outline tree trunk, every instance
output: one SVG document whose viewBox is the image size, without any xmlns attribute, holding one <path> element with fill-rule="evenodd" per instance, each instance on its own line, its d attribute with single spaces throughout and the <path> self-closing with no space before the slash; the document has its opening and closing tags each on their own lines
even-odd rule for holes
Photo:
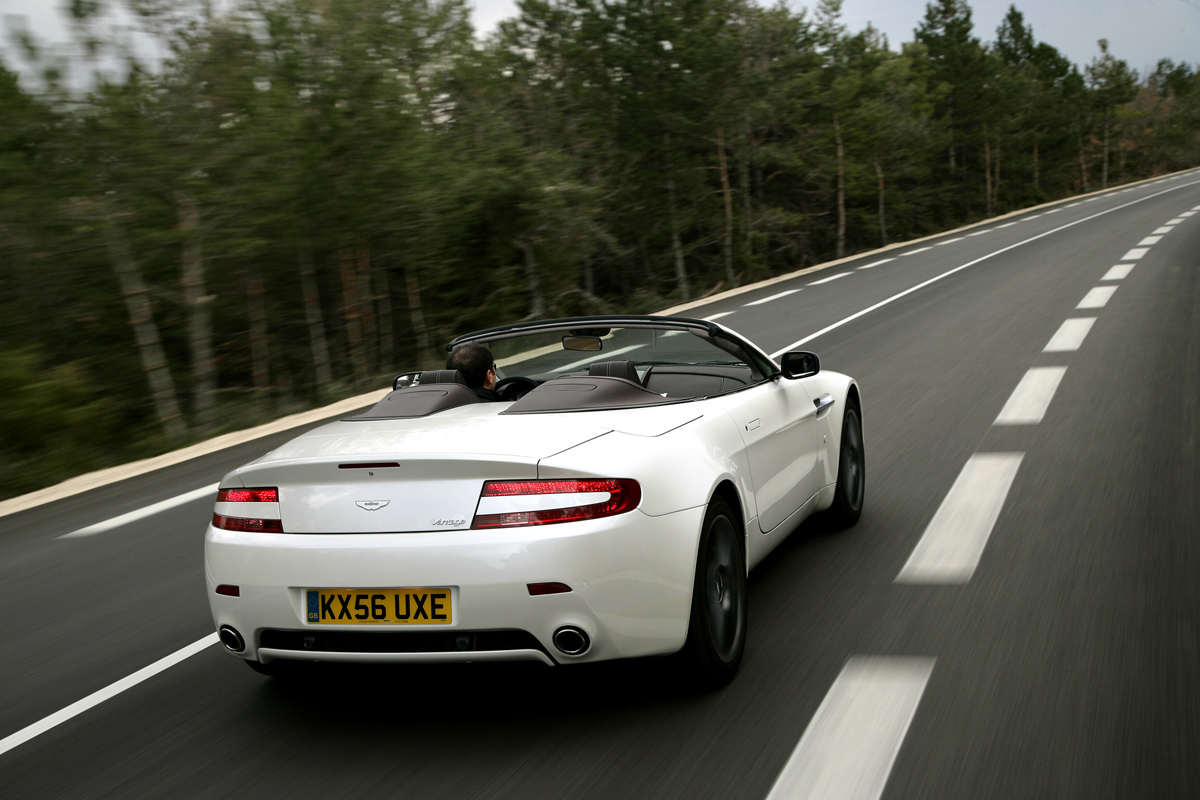
<svg viewBox="0 0 1200 800">
<path fill-rule="evenodd" d="M 837 210 L 836 258 L 842 258 L 845 253 L 845 237 L 846 225 L 845 202 L 845 170 L 843 142 L 837 115 L 835 112 L 832 118 L 836 147 L 836 164 L 837 186 L 836 198 Z"/>
<path fill-rule="evenodd" d="M 546 314 L 545 305 L 538 275 L 536 259 L 532 243 L 529 239 L 523 238 L 516 243 L 523 253 L 530 307 L 530 316 L 536 319 L 544 318 Z"/>
<path fill-rule="evenodd" d="M 999 197 L 1001 182 L 1001 144 L 998 137 L 996 147 L 994 161 L 993 199 L 995 208 L 1000 208 Z"/>
<path fill-rule="evenodd" d="M 372 373 L 376 365 L 376 355 L 378 336 L 374 306 L 374 297 L 372 283 L 371 255 L 368 243 L 364 240 L 359 243 L 357 251 L 357 284 L 361 318 L 363 323 L 364 353 L 368 373 Z"/>
<path fill-rule="evenodd" d="M 1037 141 L 1035 141 L 1033 148 L 1033 184 L 1035 191 L 1040 192 L 1039 158 L 1039 150 Z"/>
<path fill-rule="evenodd" d="M 394 323 L 388 272 L 386 268 L 381 268 L 375 274 L 375 283 L 379 305 L 379 350 L 379 370 L 387 372 L 393 371 L 395 367 L 394 346 Z"/>
<path fill-rule="evenodd" d="M 103 221 L 109 255 L 118 278 L 129 318 L 134 331 L 142 367 L 148 382 L 159 423 L 169 439 L 182 439 L 188 432 L 180 410 L 172 377 L 138 266 L 134 260 L 124 231 L 114 214 L 108 213 Z"/>
<path fill-rule="evenodd" d="M 740 149 L 739 158 L 739 178 L 742 194 L 743 216 L 743 227 L 745 254 L 748 258 L 753 256 L 753 238 L 752 189 L 750 181 L 750 168 L 749 164 L 752 142 L 748 117 L 743 122 L 743 145 Z"/>
<path fill-rule="evenodd" d="M 594 271 L 591 256 L 585 254 L 582 261 L 584 289 L 587 294 L 593 296 L 595 295 L 594 276 Z"/>
<path fill-rule="evenodd" d="M 327 391 L 332 383 L 332 371 L 319 294 L 313 262 L 311 243 L 305 240 L 299 253 L 301 281 L 306 320 L 319 393 Z"/>
<path fill-rule="evenodd" d="M 736 281 L 733 270 L 732 257 L 733 221 L 732 203 L 722 128 L 718 128 L 717 135 L 720 175 L 724 200 L 725 226 L 722 240 L 723 258 L 727 282 L 730 287 L 736 286 Z"/>
<path fill-rule="evenodd" d="M 409 265 L 404 269 L 405 275 L 409 316 L 416 340 L 418 355 L 418 366 L 422 365 L 430 352 L 430 340 L 424 317 L 420 289 L 419 278 L 415 266 Z"/>
<path fill-rule="evenodd" d="M 985 138 L 984 144 L 985 156 L 985 209 L 987 218 L 993 216 L 993 202 L 992 193 L 993 189 L 992 174 L 992 166 L 990 141 Z"/>
<path fill-rule="evenodd" d="M 353 374 L 355 382 L 360 385 L 365 384 L 367 373 L 366 359 L 363 346 L 363 336 L 356 277 L 354 253 L 350 248 L 341 248 L 339 253 L 340 271 L 342 282 L 344 316 Z"/>
<path fill-rule="evenodd" d="M 1107 110 L 1104 117 L 1103 153 L 1101 183 L 1101 191 L 1107 189 L 1108 179 L 1109 155 L 1109 139 L 1110 125 Z"/>
<path fill-rule="evenodd" d="M 180 230 L 183 238 L 182 259 L 182 287 L 188 319 L 188 334 L 192 365 L 193 387 L 193 410 L 199 432 L 203 437 L 211 434 L 215 421 L 216 365 L 212 347 L 211 303 L 215 297 L 206 294 L 199 212 L 194 202 L 184 192 L 175 192 L 175 198 Z"/>
<path fill-rule="evenodd" d="M 266 292 L 264 280 L 255 273 L 248 273 L 246 277 L 250 341 L 254 390 L 257 405 L 264 410 L 269 409 L 271 404 L 270 389 L 271 391 L 267 319 L 265 302 Z"/>
<path fill-rule="evenodd" d="M 877 159 L 874 163 L 877 176 L 878 186 L 878 207 L 879 225 L 881 241 L 881 246 L 886 246 L 888 242 L 886 225 L 885 204 L 885 185 L 884 174 L 880 163 Z"/>
<path fill-rule="evenodd" d="M 670 156 L 671 150 L 669 134 L 664 133 L 664 160 L 667 173 L 668 207 L 668 213 L 677 284 L 681 299 L 685 301 L 690 300 L 690 291 L 682 247 L 678 227 L 676 204 L 675 186 L 670 165 Z"/>
<path fill-rule="evenodd" d="M 1087 194 L 1088 190 L 1088 185 L 1087 170 L 1085 158 L 1083 137 L 1081 133 L 1079 144 L 1079 163 L 1081 172 L 1082 192 Z"/>
</svg>

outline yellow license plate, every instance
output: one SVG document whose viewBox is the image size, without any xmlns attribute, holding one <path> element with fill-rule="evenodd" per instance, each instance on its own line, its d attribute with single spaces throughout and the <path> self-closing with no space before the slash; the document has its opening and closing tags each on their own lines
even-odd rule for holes
<svg viewBox="0 0 1200 800">
<path fill-rule="evenodd" d="M 452 624 L 451 592 L 450 588 L 402 588 L 394 589 L 306 589 L 306 616 L 308 624 L 447 625 Z"/>
</svg>

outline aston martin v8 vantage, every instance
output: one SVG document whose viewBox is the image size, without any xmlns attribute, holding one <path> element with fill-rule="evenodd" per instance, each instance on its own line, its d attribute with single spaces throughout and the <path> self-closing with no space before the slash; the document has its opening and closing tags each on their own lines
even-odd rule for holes
<svg viewBox="0 0 1200 800">
<path fill-rule="evenodd" d="M 838 527 L 855 524 L 862 511 L 865 485 L 862 404 L 854 379 L 822 368 L 813 352 L 788 352 L 777 362 L 739 334 L 715 322 L 675 317 L 605 316 L 530 322 L 484 330 L 454 339 L 447 350 L 483 345 L 494 386 L 471 386 L 460 369 L 401 374 L 388 395 L 364 413 L 313 429 L 224 477 L 205 540 L 206 581 L 214 621 L 226 649 L 268 675 L 299 661 L 379 662 L 534 661 L 555 665 L 674 653 L 702 682 L 717 686 L 735 675 L 747 643 L 747 573 L 811 514 L 824 511 Z"/>
</svg>

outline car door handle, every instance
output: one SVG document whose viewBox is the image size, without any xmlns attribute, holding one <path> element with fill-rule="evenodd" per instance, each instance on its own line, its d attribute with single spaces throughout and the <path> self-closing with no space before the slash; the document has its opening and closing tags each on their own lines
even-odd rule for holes
<svg viewBox="0 0 1200 800">
<path fill-rule="evenodd" d="M 748 432 L 756 430 L 761 426 L 761 418 L 757 418 L 753 420 L 746 424 L 745 428 Z"/>
<path fill-rule="evenodd" d="M 834 398 L 828 393 L 817 398 L 813 401 L 817 411 L 819 412 L 830 406 L 834 403 Z"/>
</svg>

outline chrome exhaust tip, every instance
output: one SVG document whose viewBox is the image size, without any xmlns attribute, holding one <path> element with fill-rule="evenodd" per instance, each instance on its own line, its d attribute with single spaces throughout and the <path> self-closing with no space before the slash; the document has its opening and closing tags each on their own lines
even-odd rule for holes
<svg viewBox="0 0 1200 800">
<path fill-rule="evenodd" d="M 243 638 L 237 630 L 228 625 L 222 625 L 219 630 L 219 637 L 221 642 L 227 650 L 236 653 L 240 653 L 244 651 L 246 646 Z"/>
<path fill-rule="evenodd" d="M 552 638 L 555 645 L 563 654 L 574 656 L 581 655 L 587 651 L 590 646 L 590 638 L 586 632 L 575 626 L 564 626 L 556 630 Z"/>
</svg>

